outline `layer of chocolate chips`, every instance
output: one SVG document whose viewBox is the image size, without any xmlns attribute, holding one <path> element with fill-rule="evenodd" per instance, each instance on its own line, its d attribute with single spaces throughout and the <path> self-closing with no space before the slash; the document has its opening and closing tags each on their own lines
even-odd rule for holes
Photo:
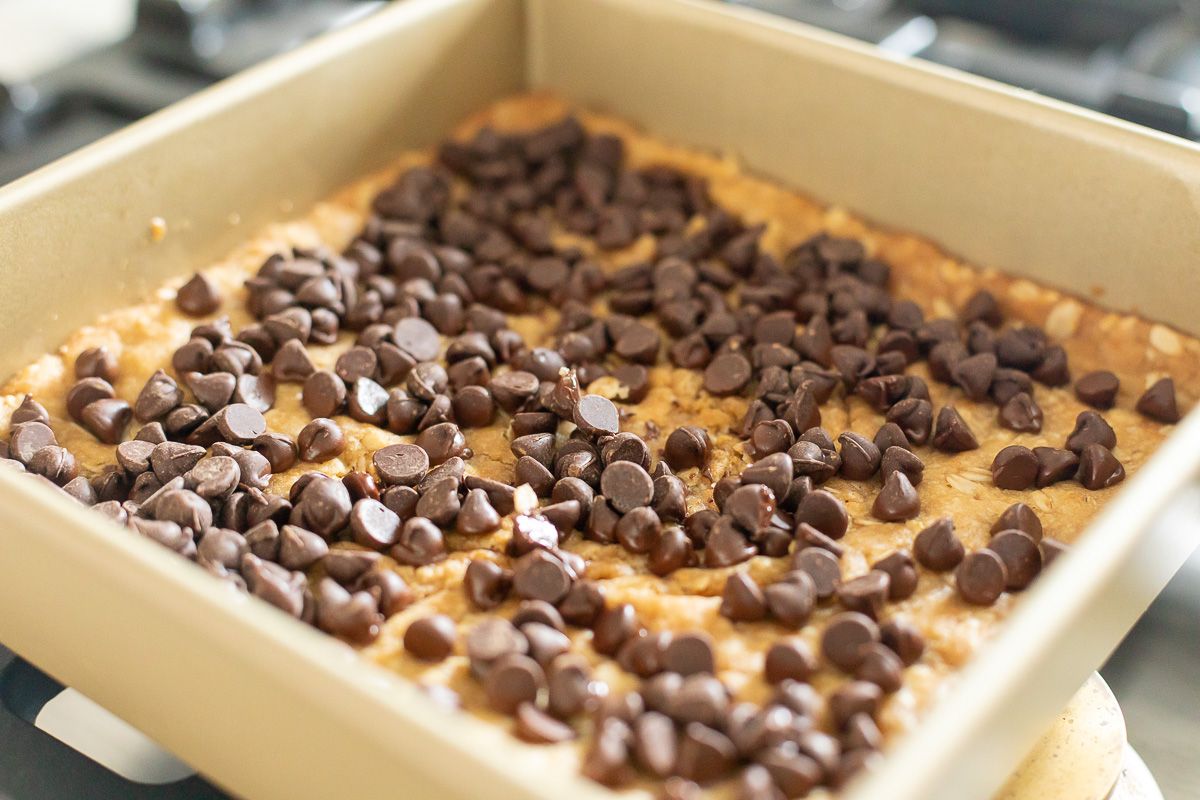
<svg viewBox="0 0 1200 800">
<path fill-rule="evenodd" d="M 630 168 L 618 138 L 589 132 L 569 118 L 519 136 L 482 129 L 472 139 L 444 143 L 434 164 L 411 168 L 373 199 L 369 221 L 344 251 L 296 249 L 271 255 L 245 285 L 252 323 L 235 332 L 220 312 L 223 290 L 197 273 L 175 295 L 180 312 L 204 321 L 130 400 L 116 396 L 121 354 L 103 346 L 79 353 L 66 403 L 68 416 L 114 450 L 114 465 L 89 478 L 56 439 L 47 410 L 28 396 L 15 411 L 2 458 L 285 612 L 357 646 L 376 639 L 386 619 L 410 605 L 414 595 L 391 562 L 420 571 L 463 549 L 481 550 L 464 569 L 463 590 L 471 608 L 494 614 L 469 628 L 441 613 L 418 617 L 404 630 L 403 648 L 421 662 L 465 656 L 491 710 L 511 716 L 516 736 L 538 745 L 569 741 L 591 728 L 582 771 L 604 785 L 623 786 L 641 775 L 663 780 L 664 797 L 694 797 L 700 786 L 729 778 L 745 797 L 801 797 L 820 785 L 836 788 L 873 762 L 883 740 L 875 716 L 925 650 L 922 634 L 893 609 L 934 572 L 950 573 L 962 601 L 985 606 L 1026 587 L 1066 546 L 1047 536 L 1031 507 L 1017 501 L 996 521 L 988 547 L 967 553 L 948 517 L 928 522 L 905 548 L 880 556 L 866 573 L 843 567 L 844 538 L 856 524 L 831 479 L 864 483 L 875 520 L 899 525 L 919 516 L 927 446 L 949 456 L 980 448 L 978 403 L 991 403 L 998 426 L 1022 434 L 1042 431 L 1037 387 L 1070 383 L 1066 352 L 1037 327 L 1006 323 L 1003 305 L 985 289 L 968 298 L 957 317 L 927 318 L 918 304 L 889 294 L 890 269 L 855 240 L 819 234 L 777 257 L 761 245 L 765 226 L 748 224 L 714 204 L 703 181 L 667 167 Z M 627 550 L 633 563 L 668 582 L 678 569 L 724 569 L 719 613 L 731 623 L 799 632 L 821 619 L 817 654 L 799 638 L 779 638 L 764 655 L 763 677 L 775 690 L 763 705 L 738 702 L 718 676 L 728 656 L 705 631 L 648 631 L 630 603 L 609 602 L 576 545 Z M 1079 376 L 1074 395 L 1087 406 L 1063 447 L 1011 445 L 992 455 L 993 484 L 1015 492 L 1071 479 L 1098 491 L 1124 479 L 1114 431 L 1101 414 L 1120 400 L 1120 380 L 1108 371 Z M 698 372 L 704 393 L 745 399 L 748 411 L 733 431 L 686 425 L 663 432 L 647 420 L 641 435 L 622 429 L 659 384 L 648 368 L 667 363 Z M 497 423 L 506 425 L 515 464 L 507 482 L 474 475 L 467 433 Z M 641 682 L 634 691 L 613 694 L 573 649 L 573 631 Z M 296 383 L 310 420 L 294 438 L 267 429 L 280 383 Z M 558 245 L 560 230 L 588 239 L 601 252 L 644 242 L 652 257 L 610 273 L 580 247 Z M 861 403 L 876 413 L 876 435 L 822 428 L 822 405 Z M 710 508 L 687 487 L 713 478 L 714 450 L 740 438 L 749 466 L 714 482 Z M 1174 383 L 1163 377 L 1136 400 L 1137 412 L 1162 424 L 1179 420 Z M 508 316 L 558 310 L 553 341 L 530 347 Z M 349 441 L 364 441 L 363 425 L 408 438 L 373 450 L 369 464 L 340 465 Z M 907 371 L 919 360 L 955 397 L 935 410 L 926 380 Z M 823 668 L 843 676 L 826 707 L 808 681 Z M 346 474 L 340 480 L 309 470 L 278 494 L 272 481 L 303 463 Z M 753 558 L 788 559 L 788 569 L 765 585 L 755 577 Z M 331 368 L 322 347 L 344 343 Z M 434 700 L 457 708 L 454 693 L 441 689 Z M 517 603 L 510 619 L 493 613 Z"/>
</svg>

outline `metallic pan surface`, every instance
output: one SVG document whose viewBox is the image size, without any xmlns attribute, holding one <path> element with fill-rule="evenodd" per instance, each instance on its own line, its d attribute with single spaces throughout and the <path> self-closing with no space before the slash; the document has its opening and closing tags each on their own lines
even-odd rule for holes
<svg viewBox="0 0 1200 800">
<path fill-rule="evenodd" d="M 555 87 L 571 99 L 632 118 L 657 135 L 729 150 L 763 173 L 889 224 L 925 233 L 971 259 L 1084 292 L 1106 286 L 1106 302 L 1187 327 L 1200 280 L 1192 265 L 1200 248 L 1200 153 L 1190 145 L 932 67 L 895 63 L 859 45 L 774 18 L 687 0 L 406 0 L 353 27 L 239 76 L 0 191 L 0 375 L 7 374 L 104 310 L 219 256 L 268 221 L 300 214 L 315 200 L 412 145 L 433 143 L 459 116 L 524 87 Z M 217 584 L 192 566 L 37 485 L 0 471 L 0 638 L 53 675 L 95 698 L 240 795 L 252 797 L 601 797 L 609 794 L 467 715 L 443 716 L 406 683 L 357 659 L 349 649 Z M 1074 551 L 1028 594 L 1002 631 L 856 797 L 971 798 L 987 796 L 1180 564 L 1197 539 L 1200 418 L 1193 414 L 1109 505 Z M 158 245 L 149 239 L 149 220 L 165 217 L 171 233 Z"/>
</svg>

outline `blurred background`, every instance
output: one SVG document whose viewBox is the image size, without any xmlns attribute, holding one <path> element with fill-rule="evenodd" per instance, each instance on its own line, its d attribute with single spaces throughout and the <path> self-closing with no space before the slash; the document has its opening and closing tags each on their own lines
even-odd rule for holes
<svg viewBox="0 0 1200 800">
<path fill-rule="evenodd" d="M 373 12 L 384 0 L 0 0 L 0 185 L 246 67 Z M 731 0 L 869 42 L 897 58 L 924 58 L 1191 139 L 1200 139 L 1200 0 Z M 0 799 L 73 797 L 220 798 L 218 791 L 176 763 L 109 719 L 86 747 L 63 727 L 89 707 L 0 646 Z M 1200 799 L 1200 640 L 1200 557 L 1193 557 L 1102 670 L 1124 708 L 1131 741 L 1153 771 L 1168 800 Z M 126 749 L 112 758 L 125 765 L 124 777 L 83 758 L 57 739 L 68 739 L 87 751 Z M 44 710 L 57 700 L 65 710 L 55 718 Z M 153 774 L 156 785 L 128 781 Z M 34 719 L 54 737 L 30 726 Z"/>
</svg>

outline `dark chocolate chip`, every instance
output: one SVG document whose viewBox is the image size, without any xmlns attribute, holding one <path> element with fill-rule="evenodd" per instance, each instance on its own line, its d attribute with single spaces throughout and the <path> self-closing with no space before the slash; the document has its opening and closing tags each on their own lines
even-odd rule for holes
<svg viewBox="0 0 1200 800">
<path fill-rule="evenodd" d="M 409 625 L 404 634 L 404 645 L 406 650 L 415 657 L 424 661 L 441 661 L 452 653 L 457 638 L 457 634 L 453 620 L 447 616 L 438 614 L 425 617 L 416 620 Z"/>
<path fill-rule="evenodd" d="M 1019 530 L 1029 535 L 1035 540 L 1040 540 L 1043 535 L 1043 527 L 1034 510 L 1024 503 L 1016 503 L 1006 508 L 989 530 L 993 535 L 1006 530 Z"/>
<path fill-rule="evenodd" d="M 220 292 L 210 279 L 200 273 L 195 273 L 178 291 L 176 297 L 176 305 L 186 315 L 196 317 L 205 316 L 213 313 L 220 307 L 221 301 Z"/>
<path fill-rule="evenodd" d="M 323 462 L 337 457 L 345 449 L 345 437 L 340 427 L 332 419 L 318 418 L 305 425 L 297 437 L 298 452 L 301 460 L 309 462 Z"/>
<path fill-rule="evenodd" d="M 868 647 L 880 640 L 879 628 L 871 618 L 858 612 L 846 611 L 834 616 L 827 625 L 822 635 L 821 643 L 822 653 L 826 660 L 843 671 L 851 673 L 862 663 L 868 652 Z"/>
<path fill-rule="evenodd" d="M 726 580 L 719 612 L 728 619 L 745 622 L 762 620 L 766 615 L 766 601 L 762 590 L 752 577 L 744 573 L 733 573 Z"/>
<path fill-rule="evenodd" d="M 1115 432 L 1105 419 L 1097 412 L 1090 410 L 1085 410 L 1077 416 L 1074 429 L 1067 439 L 1065 447 L 1079 455 L 1087 444 L 1098 444 L 1110 450 L 1116 446 L 1117 441 Z"/>
<path fill-rule="evenodd" d="M 1040 432 L 1043 425 L 1043 413 L 1040 407 L 1027 392 L 1017 392 L 1000 407 L 998 414 L 998 421 L 1001 427 L 1019 432 Z"/>
<path fill-rule="evenodd" d="M 922 566 L 935 571 L 946 571 L 955 567 L 962 561 L 964 554 L 964 547 L 955 534 L 953 521 L 946 516 L 937 520 L 918 533 L 914 540 L 913 549 L 916 559 Z"/>
<path fill-rule="evenodd" d="M 818 598 L 823 600 L 833 596 L 841 583 L 841 568 L 836 556 L 824 549 L 816 547 L 807 547 L 798 551 L 792 558 L 792 569 L 807 574 L 811 579 Z"/>
<path fill-rule="evenodd" d="M 1110 487 L 1124 480 L 1125 476 L 1125 471 L 1123 466 L 1110 450 L 1098 444 L 1088 444 L 1082 448 L 1078 470 L 1076 477 L 1083 486 L 1091 491 Z"/>
<path fill-rule="evenodd" d="M 601 476 L 600 488 L 615 510 L 624 514 L 636 508 L 647 506 L 652 502 L 654 489 L 653 481 L 644 468 L 630 461 L 617 461 L 606 467 Z"/>
<path fill-rule="evenodd" d="M 914 518 L 920 513 L 920 501 L 918 493 L 903 471 L 897 470 L 889 474 L 872 505 L 872 515 L 879 519 L 887 521 L 901 521 Z"/>
<path fill-rule="evenodd" d="M 739 352 L 729 352 L 720 354 L 713 358 L 704 371 L 704 388 L 711 394 L 718 396 L 734 395 L 740 393 L 750 381 L 752 374 L 752 367 L 749 360 Z"/>
<path fill-rule="evenodd" d="M 935 448 L 944 452 L 961 452 L 979 448 L 979 442 L 959 412 L 952 406 L 947 405 L 942 407 L 939 411 L 933 433 L 932 442 Z"/>
<path fill-rule="evenodd" d="M 1150 419 L 1167 424 L 1175 424 L 1181 417 L 1177 405 L 1174 381 L 1167 376 L 1158 380 L 1146 390 L 1136 403 L 1136 410 Z"/>
<path fill-rule="evenodd" d="M 1036 482 L 1037 488 L 1042 488 L 1064 480 L 1068 480 L 1074 477 L 1078 469 L 1079 461 L 1079 456 L 1070 450 L 1046 447 L 1034 447 L 1033 451 L 1038 461 L 1039 466 Z"/>
<path fill-rule="evenodd" d="M 1038 459 L 1029 448 L 1019 445 L 1009 445 L 997 453 L 991 465 L 991 472 L 994 485 L 1001 489 L 1022 490 L 1035 486 L 1039 468 Z"/>
<path fill-rule="evenodd" d="M 1076 397 L 1082 402 L 1097 409 L 1104 410 L 1110 409 L 1114 405 L 1119 388 L 1120 382 L 1115 374 L 1106 370 L 1098 370 L 1086 374 L 1077 379 L 1074 388 Z"/>
<path fill-rule="evenodd" d="M 986 548 L 1000 556 L 1005 565 L 1007 578 L 1006 588 L 1010 590 L 1020 590 L 1026 588 L 1039 573 L 1042 565 L 1042 556 L 1036 539 L 1028 534 L 1016 529 L 1000 531 L 990 541 Z"/>
<path fill-rule="evenodd" d="M 914 594 L 918 581 L 918 577 L 912 555 L 906 549 L 899 549 L 872 564 L 872 569 L 888 574 L 890 580 L 888 587 L 888 599 L 895 601 L 903 600 Z"/>
<path fill-rule="evenodd" d="M 1004 591 L 1008 581 L 1007 570 L 1001 557 L 993 551 L 984 549 L 965 555 L 956 572 L 956 583 L 960 596 L 968 603 L 985 606 L 992 605 Z"/>
</svg>

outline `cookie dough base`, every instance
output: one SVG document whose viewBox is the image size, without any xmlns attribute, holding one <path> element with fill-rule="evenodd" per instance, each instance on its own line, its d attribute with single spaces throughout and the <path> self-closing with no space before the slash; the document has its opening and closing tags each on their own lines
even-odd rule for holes
<svg viewBox="0 0 1200 800">
<path fill-rule="evenodd" d="M 612 118 L 580 113 L 589 130 L 615 133 L 623 139 L 631 168 L 663 163 L 707 178 L 715 201 L 750 224 L 764 223 L 763 247 L 778 256 L 819 231 L 861 239 L 870 254 L 893 266 L 893 295 L 918 302 L 929 316 L 951 316 L 980 287 L 994 292 L 1009 318 L 1038 324 L 1067 349 L 1074 376 L 1099 367 L 1115 371 L 1123 382 L 1116 408 L 1104 414 L 1119 435 L 1115 452 L 1130 473 L 1139 468 L 1169 430 L 1133 412 L 1135 398 L 1158 376 L 1172 374 L 1187 406 L 1200 386 L 1200 343 L 1161 325 L 1110 312 L 1042 286 L 967 266 L 920 239 L 871 227 L 842 209 L 826 209 L 795 193 L 743 173 L 733 160 L 657 141 Z M 831 480 L 826 487 L 845 500 L 852 519 L 842 563 L 846 579 L 865 573 L 871 563 L 900 547 L 911 548 L 914 534 L 939 516 L 951 516 L 968 551 L 987 544 L 991 524 L 1008 505 L 1022 500 L 1037 510 L 1048 536 L 1072 542 L 1114 489 L 1091 492 L 1072 482 L 1024 493 L 993 488 L 988 467 L 996 451 L 1009 444 L 1061 446 L 1083 407 L 1068 389 L 1036 388 L 1046 423 L 1039 434 L 1015 434 L 997 427 L 995 405 L 966 401 L 959 391 L 929 379 L 934 409 L 953 402 L 978 437 L 980 449 L 950 456 L 922 448 L 926 466 L 919 517 L 905 524 L 881 523 L 868 514 L 880 481 Z M 714 639 L 719 676 L 741 700 L 763 701 L 771 691 L 761 678 L 763 654 L 772 642 L 795 633 L 771 622 L 734 624 L 718 614 L 721 591 L 730 572 L 747 571 L 764 584 L 786 570 L 787 560 L 761 557 L 728 569 L 682 569 L 662 579 L 648 573 L 644 557 L 574 537 L 565 546 L 589 559 L 587 577 L 601 582 L 610 603 L 630 602 L 650 630 L 707 630 Z M 12 378 L 0 393 L 0 430 L 26 392 L 47 406 L 59 443 L 71 450 L 88 476 L 115 461 L 113 447 L 101 444 L 67 417 L 64 402 L 77 353 L 104 344 L 119 358 L 118 396 L 132 401 L 151 372 L 165 366 L 199 320 L 182 317 L 173 303 L 175 283 L 147 302 L 109 313 Z M 921 570 L 918 589 L 910 599 L 888 605 L 884 617 L 903 616 L 918 626 L 928 641 L 925 656 L 905 673 L 904 687 L 885 702 L 878 721 L 888 739 L 909 728 L 1021 595 L 1006 594 L 991 608 L 970 607 L 958 598 L 951 575 Z M 511 527 L 507 519 L 500 532 L 482 537 L 447 536 L 452 555 L 440 563 L 418 568 L 394 566 L 416 591 L 417 603 L 387 621 L 380 639 L 361 651 L 364 657 L 420 682 L 447 684 L 459 692 L 466 707 L 507 727 L 509 721 L 485 710 L 480 686 L 469 676 L 466 656 L 457 655 L 431 667 L 409 658 L 400 642 L 409 622 L 433 612 L 451 615 L 464 631 L 486 616 L 470 607 L 461 588 L 465 567 L 473 557 L 501 560 Z M 650 394 L 641 404 L 627 405 L 623 428 L 645 436 L 657 456 L 669 432 L 681 424 L 700 425 L 714 436 L 713 458 L 705 475 L 695 468 L 680 473 L 689 490 L 689 511 L 711 504 L 712 483 L 728 474 L 736 475 L 750 460 L 731 430 L 744 414 L 746 399 L 708 396 L 698 373 L 659 365 L 650 370 Z M 249 323 L 242 283 L 272 253 L 296 246 L 342 248 L 362 228 L 372 196 L 407 167 L 430 160 L 430 151 L 405 155 L 392 169 L 357 182 L 298 221 L 271 227 L 205 273 L 223 289 L 225 301 L 218 314 L 229 316 L 235 330 Z M 338 416 L 348 442 L 342 457 L 320 464 L 302 464 L 272 478 L 272 491 L 282 494 L 301 473 L 315 469 L 333 475 L 369 468 L 372 451 L 409 438 Z M 534 95 L 504 100 L 465 123 L 456 134 L 464 137 L 483 125 L 510 130 L 532 128 L 561 117 L 569 107 L 553 97 Z M 510 481 L 514 459 L 509 449 L 505 414 L 492 427 L 465 431 L 473 451 L 469 472 Z M 835 435 L 847 429 L 872 437 L 883 417 L 853 396 L 822 406 L 822 424 Z M 308 421 L 297 384 L 282 384 L 267 419 L 271 430 L 295 436 Z M 573 648 L 594 663 L 596 675 L 617 691 L 634 686 L 633 678 L 591 649 L 589 631 L 573 630 Z M 510 320 L 530 346 L 550 344 L 557 314 L 551 308 Z M 652 257 L 653 241 L 646 236 L 621 252 L 596 254 L 612 269 Z M 354 337 L 343 333 L 336 345 L 307 348 L 318 368 L 329 368 Z M 580 756 L 578 743 L 540 748 L 531 759 L 573 762 Z M 814 648 L 832 608 L 826 605 L 798 635 Z M 812 680 L 825 695 L 847 679 L 825 666 Z M 617 383 L 603 378 L 588 390 L 617 397 Z M 558 238 L 592 251 L 591 244 L 564 234 Z M 494 613 L 510 614 L 517 603 L 511 600 Z M 923 362 L 908 371 L 929 378 Z"/>
</svg>

